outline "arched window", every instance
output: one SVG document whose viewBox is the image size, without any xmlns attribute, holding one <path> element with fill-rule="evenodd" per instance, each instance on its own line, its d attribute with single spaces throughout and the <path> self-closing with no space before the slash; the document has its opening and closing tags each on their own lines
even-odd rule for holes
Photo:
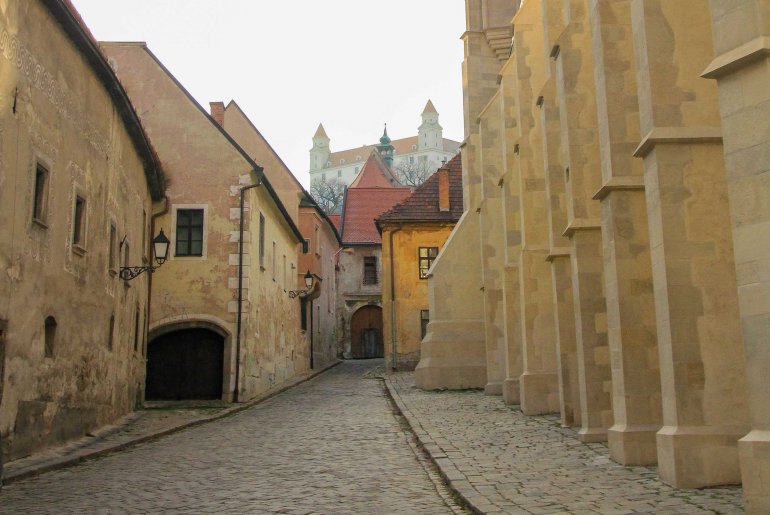
<svg viewBox="0 0 770 515">
<path fill-rule="evenodd" d="M 54 351 L 55 339 L 57 326 L 57 322 L 53 316 L 49 316 L 45 319 L 44 330 L 44 347 L 45 357 L 53 357 Z"/>
</svg>

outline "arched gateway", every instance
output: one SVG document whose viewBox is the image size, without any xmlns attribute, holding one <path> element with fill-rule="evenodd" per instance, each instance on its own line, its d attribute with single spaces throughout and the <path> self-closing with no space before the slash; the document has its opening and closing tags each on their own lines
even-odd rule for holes
<svg viewBox="0 0 770 515">
<path fill-rule="evenodd" d="M 383 333 L 383 324 L 382 309 L 378 306 L 364 306 L 355 312 L 351 319 L 351 353 L 353 358 L 375 358 L 384 356 Z"/>
<path fill-rule="evenodd" d="M 211 329 L 196 327 L 175 330 L 161 334 L 149 342 L 147 355 L 146 400 L 213 400 L 222 398 L 225 336 Z"/>
</svg>

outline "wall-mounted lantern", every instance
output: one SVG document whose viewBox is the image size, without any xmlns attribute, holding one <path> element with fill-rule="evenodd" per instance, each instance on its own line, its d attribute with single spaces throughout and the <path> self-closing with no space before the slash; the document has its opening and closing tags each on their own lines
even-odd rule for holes
<svg viewBox="0 0 770 515">
<path fill-rule="evenodd" d="M 308 294 L 312 290 L 314 283 L 314 277 L 312 273 L 308 270 L 304 276 L 305 283 L 306 287 L 306 290 L 289 291 L 288 294 L 290 298 L 294 298 L 298 296 L 304 296 Z"/>
<path fill-rule="evenodd" d="M 158 266 L 132 266 L 121 267 L 119 272 L 120 278 L 126 281 L 130 281 L 145 272 L 153 273 L 158 268 L 167 260 L 169 251 L 170 241 L 161 229 L 159 234 L 152 240 L 153 252 Z"/>
</svg>

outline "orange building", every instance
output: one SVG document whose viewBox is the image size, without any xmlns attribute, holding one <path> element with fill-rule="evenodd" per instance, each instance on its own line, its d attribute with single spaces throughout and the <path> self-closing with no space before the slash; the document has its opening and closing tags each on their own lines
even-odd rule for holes
<svg viewBox="0 0 770 515">
<path fill-rule="evenodd" d="M 380 216 L 375 223 L 382 234 L 383 302 L 383 328 L 386 341 L 384 352 L 388 364 L 395 370 L 414 369 L 420 359 L 420 344 L 426 333 L 429 319 L 427 279 L 430 275 L 431 266 L 463 212 L 462 171 L 461 159 L 459 154 L 435 173 L 405 200 Z"/>
</svg>

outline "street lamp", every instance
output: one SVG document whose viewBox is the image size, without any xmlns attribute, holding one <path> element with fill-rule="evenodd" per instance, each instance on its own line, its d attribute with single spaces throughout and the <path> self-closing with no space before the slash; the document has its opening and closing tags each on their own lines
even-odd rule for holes
<svg viewBox="0 0 770 515">
<path fill-rule="evenodd" d="M 304 276 L 304 278 L 306 289 L 304 290 L 289 291 L 288 294 L 290 298 L 294 298 L 298 296 L 305 296 L 312 290 L 314 283 L 314 277 L 312 273 L 308 270 Z"/>
<path fill-rule="evenodd" d="M 158 268 L 167 260 L 169 251 L 170 241 L 161 228 L 160 232 L 152 241 L 153 250 L 157 266 L 132 266 L 121 267 L 119 273 L 120 278 L 126 281 L 130 281 L 145 272 L 153 273 Z"/>
</svg>

